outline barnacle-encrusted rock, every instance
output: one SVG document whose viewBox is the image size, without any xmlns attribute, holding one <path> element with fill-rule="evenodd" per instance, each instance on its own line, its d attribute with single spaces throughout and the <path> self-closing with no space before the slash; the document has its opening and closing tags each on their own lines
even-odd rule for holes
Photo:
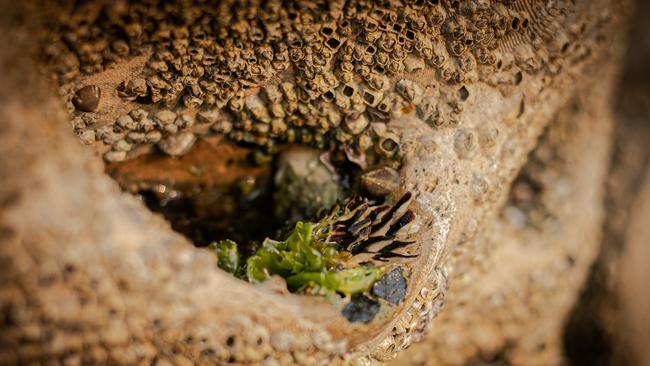
<svg viewBox="0 0 650 366">
<path fill-rule="evenodd" d="M 112 125 L 127 110 L 138 130 L 161 109 L 194 116 L 200 111 L 217 109 L 230 124 L 223 131 L 230 140 L 269 148 L 288 142 L 335 150 L 348 146 L 401 164 L 402 188 L 410 193 L 407 206 L 399 204 L 404 192 L 394 192 L 385 201 L 402 210 L 380 228 L 365 222 L 357 227 L 385 234 L 402 228 L 401 234 L 414 237 L 418 258 L 390 257 L 409 268 L 407 293 L 402 302 L 367 323 L 350 324 L 337 309 L 318 296 L 288 296 L 239 282 L 217 268 L 209 252 L 196 249 L 130 196 L 119 194 L 90 153 L 58 129 L 64 128 L 62 108 L 46 98 L 47 87 L 32 78 L 29 47 L 17 47 L 14 43 L 25 39 L 13 24 L 0 32 L 3 60 L 26 72 L 10 72 L 0 96 L 3 130 L 0 136 L 0 169 L 8 178 L 0 188 L 3 209 L 0 252 L 3 259 L 1 306 L 7 363 L 67 362 L 131 364 L 159 362 L 210 364 L 276 362 L 282 364 L 382 363 L 421 338 L 427 325 L 440 310 L 447 294 L 447 259 L 463 239 L 481 232 L 491 219 L 550 116 L 577 91 L 577 85 L 587 85 L 619 49 L 618 24 L 622 19 L 620 1 L 484 2 L 471 0 L 462 2 L 251 2 L 225 1 L 218 4 L 137 2 L 105 5 L 93 2 L 66 7 L 48 18 L 47 47 L 42 47 L 67 103 L 82 83 L 100 79 L 106 102 L 99 103 L 96 123 L 75 126 L 73 130 L 94 129 L 102 154 L 134 130 Z M 120 81 L 144 77 L 150 95 L 130 101 L 116 95 Z M 165 135 L 210 133 L 221 130 L 198 123 L 181 132 L 179 124 L 144 125 Z M 27 18 L 40 25 L 39 11 L 20 13 L 27 4 L 17 3 L 1 11 L 3 22 Z M 360 112 L 370 124 L 355 136 L 346 129 L 343 116 Z M 360 257 L 364 248 L 375 249 L 365 232 L 351 234 Z M 411 56 L 422 57 L 426 67 L 408 72 L 404 62 Z M 279 86 L 281 100 L 261 92 L 270 85 Z M 126 158 L 126 152 L 112 150 L 104 155 Z M 33 336 L 39 326 L 48 337 Z M 366 93 L 383 98 L 377 105 Z M 488 125 L 500 133 L 483 134 Z M 267 124 L 260 100 L 272 121 Z M 456 129 L 473 133 L 471 140 Z M 35 111 L 33 98 L 43 101 Z M 424 99 L 432 105 L 418 109 Z M 69 107 L 74 117 L 83 114 Z"/>
<path fill-rule="evenodd" d="M 522 71 L 533 72 L 540 69 L 540 59 L 552 58 L 556 43 L 546 37 L 549 33 L 568 43 L 576 35 L 547 20 L 567 7 L 561 3 L 549 7 L 531 2 L 529 14 L 540 14 L 534 21 L 512 4 L 456 5 L 436 2 L 410 3 L 395 7 L 389 3 L 359 4 L 352 2 L 331 7 L 303 6 L 299 2 L 281 6 L 274 2 L 263 4 L 226 1 L 219 6 L 203 8 L 196 3 L 180 7 L 175 3 L 150 10 L 137 3 L 113 9 L 106 15 L 91 11 L 92 7 L 78 9 L 74 18 L 60 18 L 47 54 L 59 67 L 64 59 L 74 58 L 80 62 L 55 69 L 61 83 L 71 81 L 76 67 L 86 74 L 101 71 L 109 64 L 148 49 L 145 69 L 115 86 L 117 94 L 128 100 L 142 100 L 160 107 L 184 106 L 191 114 L 199 107 L 205 110 L 222 109 L 232 123 L 211 130 L 238 141 L 271 146 L 278 143 L 298 141 L 318 148 L 352 144 L 359 148 L 358 140 L 347 138 L 339 129 L 377 141 L 382 137 L 364 131 L 364 122 L 407 114 L 416 106 L 420 118 L 433 126 L 456 126 L 462 113 L 461 103 L 469 97 L 465 84 L 479 79 L 505 90 L 522 82 Z M 529 39 L 549 41 L 551 52 L 536 46 L 535 52 L 518 46 L 516 57 L 507 52 Z M 172 134 L 183 128 L 166 125 L 160 128 Z M 435 70 L 426 79 L 417 74 L 427 69 Z M 127 13 L 133 18 L 128 22 L 116 21 Z M 215 123 L 215 118 L 198 117 L 199 121 Z M 342 123 L 350 116 L 355 116 L 355 124 Z M 160 24 L 154 33 L 145 24 Z M 89 31 L 89 24 L 94 24 L 103 31 Z M 394 89 L 399 99 L 389 96 Z M 514 75 L 509 85 L 507 74 Z M 312 138 L 313 133 L 324 137 Z"/>
</svg>

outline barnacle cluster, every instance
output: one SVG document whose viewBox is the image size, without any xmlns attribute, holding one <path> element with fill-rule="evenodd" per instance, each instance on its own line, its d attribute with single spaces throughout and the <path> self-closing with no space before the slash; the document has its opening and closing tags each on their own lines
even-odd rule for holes
<svg viewBox="0 0 650 366">
<path fill-rule="evenodd" d="M 416 258 L 413 238 L 408 226 L 415 218 L 414 212 L 408 208 L 412 195 L 408 191 L 393 205 L 377 204 L 356 196 L 350 198 L 340 205 L 336 205 L 317 222 L 298 222 L 287 235 L 285 240 L 278 241 L 267 238 L 249 258 L 241 258 L 236 243 L 227 239 L 210 244 L 217 257 L 219 266 L 230 273 L 254 283 L 263 282 L 273 276 L 284 277 L 290 290 L 331 296 L 336 293 L 354 295 L 343 309 L 343 314 L 351 321 L 370 321 L 380 308 L 380 303 L 371 297 L 380 298 L 391 304 L 398 304 L 406 295 L 406 282 L 402 270 L 392 258 Z"/>
<path fill-rule="evenodd" d="M 513 34 L 526 32 L 530 21 L 511 2 L 453 1 L 324 1 L 222 1 L 218 3 L 150 1 L 112 4 L 104 7 L 76 8 L 72 14 L 57 20 L 57 28 L 46 50 L 62 85 L 72 85 L 67 95 L 72 99 L 81 86 L 75 84 L 82 76 L 102 72 L 122 60 L 138 55 L 147 57 L 146 67 L 138 73 L 129 75 L 114 89 L 103 92 L 116 94 L 125 101 L 139 103 L 152 114 L 162 109 L 173 110 L 188 120 L 169 119 L 155 123 L 119 123 L 120 119 L 133 118 L 134 111 L 106 126 L 93 126 L 94 117 L 78 112 L 75 128 L 85 141 L 101 140 L 117 152 L 107 155 L 107 160 L 118 161 L 125 158 L 123 151 L 141 144 L 151 144 L 180 130 L 197 130 L 189 120 L 205 123 L 216 133 L 228 135 L 233 140 L 271 148 L 279 143 L 300 143 L 323 149 L 350 145 L 356 152 L 391 159 L 399 154 L 400 136 L 389 122 L 395 117 L 412 113 L 433 127 L 457 124 L 469 91 L 462 83 L 478 77 L 480 67 L 496 67 L 498 42 Z M 426 69 L 435 71 L 430 78 L 451 88 L 426 87 L 418 75 Z"/>
</svg>

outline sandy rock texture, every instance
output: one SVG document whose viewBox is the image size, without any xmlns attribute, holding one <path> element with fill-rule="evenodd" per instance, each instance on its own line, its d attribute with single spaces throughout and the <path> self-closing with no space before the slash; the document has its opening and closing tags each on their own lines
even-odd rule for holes
<svg viewBox="0 0 650 366">
<path fill-rule="evenodd" d="M 367 2 L 297 3 L 286 9 L 271 1 L 276 18 L 265 19 L 256 2 L 242 5 L 226 2 L 216 10 L 189 3 L 179 19 L 195 21 L 204 13 L 214 17 L 230 13 L 214 34 L 196 36 L 195 41 L 237 39 L 245 50 L 219 49 L 227 57 L 212 68 L 218 74 L 228 72 L 219 92 L 204 82 L 205 67 L 183 70 L 183 57 L 165 59 L 172 48 L 195 61 L 198 51 L 185 48 L 192 27 L 157 33 L 145 26 L 178 14 L 162 5 L 120 14 L 122 3 L 87 13 L 74 7 L 51 11 L 24 4 L 0 8 L 2 86 L 0 93 L 0 260 L 3 270 L 0 274 L 0 363 L 105 364 L 376 364 L 390 360 L 411 344 L 422 339 L 429 323 L 437 330 L 436 318 L 446 301 L 448 314 L 439 327 L 449 326 L 465 312 L 487 311 L 484 327 L 467 334 L 469 353 L 497 353 L 515 337 L 522 342 L 506 356 L 516 363 L 534 359 L 558 361 L 557 343 L 539 344 L 558 332 L 558 326 L 595 254 L 600 207 L 594 200 L 602 193 L 597 178 L 603 175 L 610 126 L 603 104 L 620 55 L 627 5 L 625 1 L 568 1 L 542 2 L 521 0 L 490 4 L 479 1 L 384 2 L 376 10 Z M 103 160 L 128 160 L 132 144 L 148 148 L 158 141 L 131 134 L 127 142 L 113 126 L 126 114 L 139 121 L 133 128 L 158 132 L 166 140 L 211 133 L 223 134 L 233 140 L 266 146 L 272 141 L 290 141 L 292 134 L 281 128 L 284 123 L 307 138 L 297 142 L 318 147 L 321 136 L 335 148 L 346 145 L 401 162 L 401 188 L 388 200 L 394 202 L 405 191 L 413 192 L 419 257 L 404 264 L 410 271 L 405 301 L 368 324 L 349 323 L 322 298 L 281 294 L 240 281 L 217 268 L 210 253 L 198 250 L 104 174 Z M 539 200 L 552 218 L 541 222 L 542 228 L 518 227 L 523 215 L 503 207 L 541 134 L 555 119 L 548 141 L 561 160 L 545 162 L 539 181 L 552 187 Z M 60 66 L 53 81 L 37 58 L 44 14 L 49 22 L 70 11 L 66 25 L 82 34 L 64 36 L 68 49 L 47 49 Z M 244 53 L 250 45 L 268 46 L 251 25 L 258 21 L 279 25 L 279 42 L 292 47 L 291 53 L 278 45 L 271 59 Z M 77 91 L 91 82 L 102 89 L 96 112 L 76 111 L 69 107 L 93 104 Z M 143 90 L 141 82 L 121 84 L 125 76 L 170 78 L 163 87 Z M 174 104 L 182 114 L 203 115 L 202 127 L 158 113 Z M 355 97 L 332 99 L 330 88 L 313 87 L 320 82 L 347 94 L 346 83 L 360 86 Z M 530 328 L 519 320 L 529 317 L 550 322 L 536 334 L 521 336 Z M 391 65 L 384 70 L 376 47 L 390 47 L 394 32 L 397 45 L 388 51 Z M 335 43 L 325 27 L 336 22 L 348 48 Z M 498 292 L 503 300 L 482 308 L 471 294 L 488 298 Z M 532 238 L 536 229 L 558 244 L 551 250 Z M 101 37 L 122 26 L 123 43 Z M 490 328 L 499 321 L 513 321 L 507 334 Z M 282 117 L 270 87 L 282 88 Z M 146 112 L 132 112 L 144 96 L 152 98 Z M 510 302 L 520 318 L 501 320 Z M 377 24 L 376 15 L 391 22 L 389 31 Z M 136 22 L 122 24 L 123 17 L 144 20 L 139 29 Z M 375 128 L 365 129 L 363 118 L 374 118 Z M 346 24 L 366 33 L 346 34 Z M 107 136 L 93 142 L 90 130 Z M 563 225 L 560 218 L 575 219 L 575 226 Z M 256 66 L 269 72 L 257 80 Z M 521 303 L 521 291 L 535 292 Z M 530 282 L 504 280 L 512 275 Z M 581 238 L 583 247 L 566 238 Z M 435 342 L 453 342 L 447 337 L 436 338 Z"/>
</svg>

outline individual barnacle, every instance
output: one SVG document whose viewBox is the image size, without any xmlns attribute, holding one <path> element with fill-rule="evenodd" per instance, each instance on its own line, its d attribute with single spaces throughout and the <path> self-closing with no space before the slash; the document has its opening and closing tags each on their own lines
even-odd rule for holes
<svg viewBox="0 0 650 366">
<path fill-rule="evenodd" d="M 96 140 L 96 134 L 94 130 L 85 130 L 79 134 L 79 137 L 83 144 L 89 145 L 93 144 Z"/>
<path fill-rule="evenodd" d="M 273 104 L 277 104 L 281 102 L 282 100 L 282 93 L 278 87 L 279 86 L 273 85 L 267 85 L 262 89 L 262 93 L 264 97 L 269 103 Z"/>
<path fill-rule="evenodd" d="M 382 92 L 378 90 L 366 89 L 364 90 L 363 91 L 362 97 L 364 103 L 371 107 L 375 107 L 380 102 L 383 97 L 383 92 Z"/>
<path fill-rule="evenodd" d="M 126 135 L 126 139 L 129 143 L 136 144 L 143 142 L 145 137 L 145 134 L 141 132 L 130 132 Z"/>
<path fill-rule="evenodd" d="M 250 114 L 257 120 L 264 123 L 269 123 L 271 120 L 269 116 L 268 111 L 265 106 L 262 100 L 256 95 L 247 96 L 244 102 L 245 107 Z"/>
<path fill-rule="evenodd" d="M 120 139 L 113 144 L 113 149 L 116 151 L 123 151 L 127 152 L 131 150 L 132 148 L 132 144 L 131 144 L 124 139 Z"/>
<path fill-rule="evenodd" d="M 118 117 L 116 121 L 116 125 L 123 129 L 128 130 L 133 130 L 137 129 L 137 124 L 130 115 L 125 115 Z"/>
<path fill-rule="evenodd" d="M 410 80 L 406 79 L 401 79 L 403 80 L 398 81 L 396 85 L 395 90 L 405 99 L 410 102 L 414 103 L 418 103 L 421 97 L 422 92 L 420 87 L 414 82 Z"/>
<path fill-rule="evenodd" d="M 287 102 L 296 102 L 298 101 L 298 97 L 294 88 L 294 86 L 292 83 L 284 82 L 280 84 L 280 88 Z"/>
<path fill-rule="evenodd" d="M 195 121 L 194 117 L 192 115 L 186 114 L 179 114 L 174 121 L 174 125 L 178 126 L 178 128 L 188 128 L 193 126 Z"/>
<path fill-rule="evenodd" d="M 354 111 L 345 115 L 343 120 L 343 124 L 346 129 L 349 133 L 353 135 L 357 135 L 364 131 L 367 127 L 369 122 L 365 115 L 356 111 Z"/>
<path fill-rule="evenodd" d="M 421 58 L 417 57 L 413 55 L 409 55 L 404 61 L 404 65 L 405 69 L 407 72 L 411 72 L 419 70 L 424 69 L 425 65 L 424 60 Z"/>
<path fill-rule="evenodd" d="M 183 105 L 187 108 L 197 108 L 203 104 L 203 100 L 199 97 L 194 96 L 190 94 L 185 94 L 182 98 Z"/>
<path fill-rule="evenodd" d="M 117 90 L 117 94 L 122 98 L 129 100 L 134 100 L 141 97 L 145 97 L 148 93 L 147 82 L 144 78 L 136 78 L 128 81 L 124 81 L 118 85 Z"/>
<path fill-rule="evenodd" d="M 459 129 L 454 136 L 454 150 L 460 159 L 464 159 L 468 158 L 475 152 L 478 145 L 478 139 L 476 133 L 471 130 L 467 129 Z"/>
<path fill-rule="evenodd" d="M 129 54 L 130 49 L 128 43 L 123 40 L 116 40 L 111 44 L 111 48 L 115 54 L 121 57 L 123 57 Z"/>
<path fill-rule="evenodd" d="M 154 144 L 160 141 L 162 137 L 162 133 L 160 131 L 154 130 L 153 131 L 147 132 L 144 137 L 144 142 L 150 144 Z"/>
<path fill-rule="evenodd" d="M 169 110 L 159 110 L 153 117 L 153 121 L 161 128 L 163 128 L 168 125 L 172 125 L 173 124 L 175 119 L 176 119 L 176 113 L 173 112 Z"/>
<path fill-rule="evenodd" d="M 399 146 L 400 138 L 395 134 L 389 132 L 380 137 L 378 142 L 375 146 L 375 150 L 381 155 L 387 158 L 392 158 L 396 156 L 399 150 Z"/>
</svg>

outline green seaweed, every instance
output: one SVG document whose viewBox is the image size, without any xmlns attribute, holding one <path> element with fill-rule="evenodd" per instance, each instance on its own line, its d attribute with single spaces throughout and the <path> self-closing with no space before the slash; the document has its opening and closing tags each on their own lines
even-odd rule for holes
<svg viewBox="0 0 650 366">
<path fill-rule="evenodd" d="M 241 275 L 240 261 L 240 257 L 238 251 L 237 244 L 230 240 L 223 240 L 211 243 L 209 247 L 212 249 L 217 257 L 217 263 L 220 268 L 237 276 Z"/>
<path fill-rule="evenodd" d="M 266 238 L 260 248 L 246 260 L 245 269 L 240 268 L 240 259 L 234 242 L 226 240 L 210 245 L 217 255 L 219 267 L 253 283 L 260 283 L 274 275 L 278 275 L 286 279 L 289 290 L 296 291 L 317 287 L 329 291 L 333 291 L 346 294 L 352 294 L 368 291 L 383 273 L 382 269 L 367 265 L 349 269 L 334 269 L 340 261 L 341 254 L 334 244 L 326 241 L 328 227 L 321 223 L 297 222 L 285 240 L 279 241 Z"/>
<path fill-rule="evenodd" d="M 372 266 L 365 265 L 356 268 L 341 270 L 331 270 L 323 272 L 306 272 L 294 275 L 287 278 L 287 283 L 290 289 L 297 289 L 318 286 L 338 292 L 348 294 L 354 294 L 368 291 L 376 281 L 380 278 L 383 273 L 382 269 Z"/>
</svg>

